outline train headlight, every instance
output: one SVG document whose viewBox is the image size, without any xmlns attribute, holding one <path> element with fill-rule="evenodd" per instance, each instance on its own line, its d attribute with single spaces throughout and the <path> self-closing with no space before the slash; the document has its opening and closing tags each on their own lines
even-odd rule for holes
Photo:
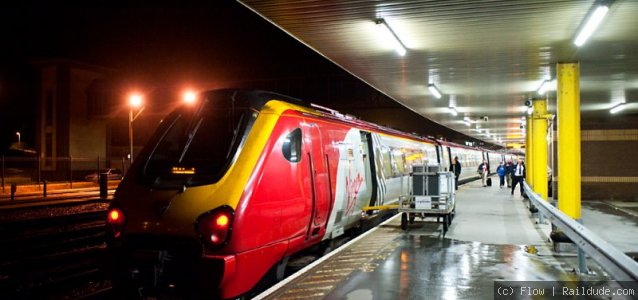
<svg viewBox="0 0 638 300">
<path fill-rule="evenodd" d="M 234 216 L 234 212 L 230 207 L 224 206 L 201 215 L 196 222 L 196 230 L 205 246 L 210 250 L 216 250 L 222 247 L 228 242 L 232 229 L 232 221 Z"/>
<path fill-rule="evenodd" d="M 112 237 L 116 238 L 120 237 L 123 230 L 126 219 L 125 215 L 119 208 L 113 207 L 108 210 L 106 223 Z"/>
</svg>

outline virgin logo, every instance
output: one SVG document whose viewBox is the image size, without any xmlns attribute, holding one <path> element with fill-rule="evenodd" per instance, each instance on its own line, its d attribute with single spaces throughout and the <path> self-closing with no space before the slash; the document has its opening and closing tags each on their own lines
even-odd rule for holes
<svg viewBox="0 0 638 300">
<path fill-rule="evenodd" d="M 357 173 L 355 178 L 352 178 L 346 175 L 346 189 L 347 205 L 345 211 L 346 216 L 350 214 L 353 210 L 355 206 L 359 190 L 363 181 L 363 179 L 359 173 Z"/>
</svg>

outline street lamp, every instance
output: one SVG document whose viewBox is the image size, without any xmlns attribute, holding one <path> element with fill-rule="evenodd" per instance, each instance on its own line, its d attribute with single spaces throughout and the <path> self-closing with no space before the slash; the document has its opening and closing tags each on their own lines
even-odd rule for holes
<svg viewBox="0 0 638 300">
<path fill-rule="evenodd" d="M 186 91 L 185 91 L 183 95 L 183 101 L 187 104 L 191 105 L 195 103 L 197 99 L 197 96 L 195 92 L 190 90 Z"/>
<path fill-rule="evenodd" d="M 129 97 L 129 108 L 130 106 L 129 115 L 129 132 L 130 154 L 130 163 L 134 162 L 133 161 L 133 123 L 135 119 L 139 116 L 144 109 L 144 106 L 142 106 L 142 96 L 139 94 L 131 94 Z M 135 115 L 134 114 L 134 109 L 139 109 Z"/>
<path fill-rule="evenodd" d="M 16 132 L 16 134 L 18 138 L 18 146 L 20 146 L 21 142 L 21 134 L 20 132 Z"/>
</svg>

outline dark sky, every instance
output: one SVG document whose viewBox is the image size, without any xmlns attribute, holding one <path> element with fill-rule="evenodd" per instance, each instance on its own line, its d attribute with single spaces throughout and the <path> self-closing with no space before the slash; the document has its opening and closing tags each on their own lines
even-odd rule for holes
<svg viewBox="0 0 638 300">
<path fill-rule="evenodd" d="M 33 146 L 35 131 L 35 102 L 37 98 L 37 79 L 33 62 L 50 59 L 70 59 L 114 69 L 121 81 L 129 82 L 133 86 L 157 86 L 187 84 L 193 82 L 241 82 L 247 80 L 289 78 L 310 73 L 316 76 L 331 76 L 342 71 L 239 4 L 233 1 L 210 1 L 209 4 L 193 6 L 174 6 L 64 7 L 49 5 L 32 5 L 0 9 L 0 36 L 2 40 L 0 51 L 0 149 L 6 149 L 9 143 L 16 141 L 15 131 L 22 131 L 23 138 Z"/>
<path fill-rule="evenodd" d="M 152 6 L 117 6 L 65 7 L 41 4 L 30 4 L 18 7 L 0 9 L 0 152 L 16 140 L 15 131 L 21 131 L 23 138 L 32 148 L 35 142 L 37 79 L 33 62 L 51 59 L 69 59 L 113 69 L 120 82 L 127 82 L 133 86 L 176 86 L 191 83 L 208 83 L 227 82 L 241 84 L 248 81 L 321 81 L 322 88 L 342 85 L 345 80 L 351 85 L 339 88 L 357 90 L 352 98 L 360 98 L 361 103 L 370 103 L 370 97 L 376 99 L 378 106 L 399 109 L 399 105 L 381 95 L 289 36 L 242 5 L 230 0 L 215 0 L 205 4 L 185 6 L 164 6 L 156 4 Z M 311 89 L 301 87 L 295 93 L 290 88 L 278 91 L 326 105 L 313 97 Z M 347 107 L 347 103 L 327 101 L 327 105 Z M 392 125 L 388 119 L 384 124 Z"/>
</svg>

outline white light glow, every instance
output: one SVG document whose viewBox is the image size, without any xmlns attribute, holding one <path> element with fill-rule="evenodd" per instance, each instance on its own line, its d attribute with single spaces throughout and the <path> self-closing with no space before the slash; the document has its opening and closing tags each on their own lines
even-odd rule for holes
<svg viewBox="0 0 638 300">
<path fill-rule="evenodd" d="M 533 111 L 533 107 L 529 107 L 528 109 L 527 107 L 527 113 L 528 115 L 532 115 Z"/>
<path fill-rule="evenodd" d="M 626 108 L 626 104 L 627 103 L 624 102 L 620 103 L 611 108 L 610 111 L 611 114 L 615 114 L 625 109 Z"/>
<path fill-rule="evenodd" d="M 391 44 L 399 56 L 405 56 L 407 49 L 395 33 L 389 26 L 385 20 L 385 19 L 381 18 L 376 21 L 377 26 L 379 29 L 385 41 Z"/>
<path fill-rule="evenodd" d="M 462 122 L 467 126 L 471 126 L 471 123 L 469 121 L 465 120 Z"/>
<path fill-rule="evenodd" d="M 574 44 L 579 47 L 582 46 L 593 33 L 603 20 L 609 9 L 609 7 L 605 5 L 599 5 L 596 9 L 590 16 L 586 21 L 585 25 L 584 25 L 574 41 Z"/>
<path fill-rule="evenodd" d="M 429 84 L 428 87 L 429 91 L 433 94 L 432 95 L 438 99 L 440 99 L 442 96 L 442 94 L 434 84 Z"/>
<path fill-rule="evenodd" d="M 449 111 L 451 115 L 456 116 L 458 115 L 458 112 L 455 107 L 448 107 Z"/>
</svg>

